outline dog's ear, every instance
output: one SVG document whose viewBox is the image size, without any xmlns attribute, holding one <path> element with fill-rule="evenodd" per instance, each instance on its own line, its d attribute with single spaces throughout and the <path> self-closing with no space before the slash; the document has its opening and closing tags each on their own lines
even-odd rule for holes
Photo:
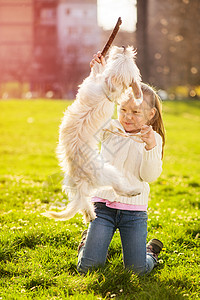
<svg viewBox="0 0 200 300">
<path fill-rule="evenodd" d="M 143 99 L 143 94 L 141 89 L 140 84 L 137 84 L 139 83 L 133 81 L 131 85 L 135 99 L 136 104 L 139 105 L 142 103 Z"/>
</svg>

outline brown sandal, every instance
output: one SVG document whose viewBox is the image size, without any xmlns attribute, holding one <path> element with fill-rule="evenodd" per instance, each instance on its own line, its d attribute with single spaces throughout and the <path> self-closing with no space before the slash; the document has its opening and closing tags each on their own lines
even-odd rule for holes
<svg viewBox="0 0 200 300">
<path fill-rule="evenodd" d="M 147 253 L 151 254 L 152 256 L 156 258 L 157 261 L 158 257 L 158 256 L 161 251 L 163 247 L 163 243 L 160 240 L 156 239 L 152 239 L 152 241 L 151 239 L 147 245 L 146 250 L 147 248 Z"/>
<path fill-rule="evenodd" d="M 81 236 L 82 238 L 82 239 L 79 245 L 77 251 L 78 249 L 78 254 L 79 252 L 83 245 L 84 246 L 85 245 L 85 241 L 87 236 L 87 229 L 83 231 Z"/>
</svg>

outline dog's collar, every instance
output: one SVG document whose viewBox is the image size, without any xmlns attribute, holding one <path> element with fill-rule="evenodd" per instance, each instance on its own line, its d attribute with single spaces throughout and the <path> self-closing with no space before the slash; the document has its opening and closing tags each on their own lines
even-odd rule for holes
<svg viewBox="0 0 200 300">
<path fill-rule="evenodd" d="M 118 105 L 120 104 L 116 101 L 111 100 L 111 99 L 107 94 L 104 89 L 103 91 L 106 97 L 110 102 L 113 102 Z"/>
<path fill-rule="evenodd" d="M 105 91 L 104 89 L 103 91 L 107 99 L 111 102 L 113 102 L 110 98 Z"/>
</svg>

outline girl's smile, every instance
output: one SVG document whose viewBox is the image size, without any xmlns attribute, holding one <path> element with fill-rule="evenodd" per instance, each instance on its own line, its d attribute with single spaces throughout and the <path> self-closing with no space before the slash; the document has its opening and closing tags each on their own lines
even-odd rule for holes
<svg viewBox="0 0 200 300">
<path fill-rule="evenodd" d="M 126 132 L 135 133 L 139 132 L 142 126 L 148 124 L 148 123 L 154 115 L 155 112 L 151 109 L 150 108 L 147 101 L 143 101 L 138 107 L 133 100 L 128 100 L 130 101 L 124 102 L 122 103 L 119 110 L 119 116 L 118 118 L 120 123 L 121 123 L 124 128 Z M 147 97 L 149 96 L 145 95 L 143 96 Z"/>
</svg>

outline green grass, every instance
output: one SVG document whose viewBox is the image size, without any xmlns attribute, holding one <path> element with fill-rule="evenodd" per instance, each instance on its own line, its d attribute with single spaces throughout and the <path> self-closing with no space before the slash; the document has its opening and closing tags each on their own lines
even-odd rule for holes
<svg viewBox="0 0 200 300">
<path fill-rule="evenodd" d="M 0 299 L 135 299 L 173 299 L 199 299 L 200 290 L 199 265 L 199 229 L 200 157 L 200 145 L 199 141 L 200 123 L 200 102 L 191 101 L 185 102 L 164 102 L 163 107 L 167 136 L 162 175 L 157 181 L 151 184 L 151 195 L 149 207 L 148 239 L 155 237 L 162 240 L 165 247 L 160 256 L 159 266 L 153 270 L 151 274 L 141 278 L 123 269 L 119 232 L 116 233 L 110 247 L 110 257 L 105 267 L 84 276 L 78 274 L 76 270 L 77 256 L 77 247 L 79 243 L 81 233 L 84 228 L 81 215 L 77 215 L 69 221 L 59 222 L 42 217 L 40 213 L 48 209 L 51 204 L 63 206 L 67 200 L 66 195 L 62 194 L 60 181 L 62 177 L 55 153 L 58 136 L 58 128 L 65 109 L 70 102 L 62 101 L 37 100 L 33 101 L 0 101 L 0 228 Z"/>
</svg>

